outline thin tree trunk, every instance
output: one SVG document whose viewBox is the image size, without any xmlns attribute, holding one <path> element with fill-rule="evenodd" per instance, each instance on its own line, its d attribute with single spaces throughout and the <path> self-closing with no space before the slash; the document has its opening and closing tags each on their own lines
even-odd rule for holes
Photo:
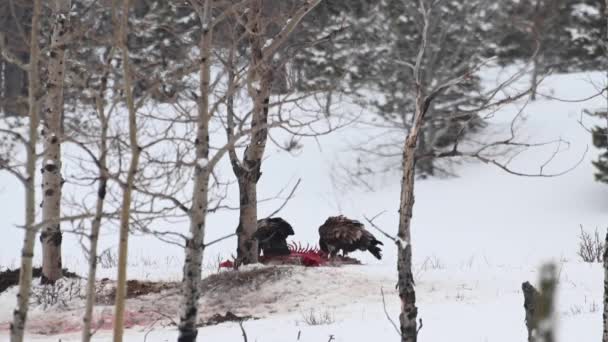
<svg viewBox="0 0 608 342">
<path fill-rule="evenodd" d="M 537 327 L 536 320 L 536 307 L 539 296 L 539 292 L 528 282 L 524 282 L 522 285 L 522 290 L 524 297 L 525 320 L 526 326 L 528 333 L 528 342 L 534 342 L 534 332 Z"/>
<path fill-rule="evenodd" d="M 248 76 L 248 92 L 254 103 L 251 127 L 253 131 L 250 142 L 245 151 L 242 169 L 237 175 L 240 194 L 240 214 L 239 225 L 237 229 L 238 242 L 237 255 L 237 264 L 245 264 L 258 263 L 258 250 L 257 241 L 252 238 L 257 229 L 257 183 L 261 175 L 261 165 L 266 143 L 268 132 L 267 124 L 269 99 L 272 82 L 272 69 L 263 53 L 262 0 L 253 0 L 248 11 L 249 33 L 249 40 L 251 52 L 251 64 Z"/>
<path fill-rule="evenodd" d="M 95 216 L 92 222 L 89 238 L 90 243 L 89 252 L 89 266 L 87 283 L 85 311 L 83 321 L 82 342 L 90 342 L 92 335 L 91 329 L 93 309 L 95 302 L 95 285 L 98 251 L 98 243 L 99 235 L 103 213 L 108 180 L 107 163 L 107 143 L 108 121 L 105 111 L 105 95 L 108 73 L 106 72 L 101 82 L 99 94 L 96 99 L 96 108 L 100 119 L 101 127 L 100 139 L 99 174 L 99 178 Z M 108 57 L 108 62 L 111 60 L 111 51 Z M 109 62 L 106 66 L 110 67 Z"/>
<path fill-rule="evenodd" d="M 299 23 L 321 0 L 306 0 L 289 18 L 280 32 L 267 42 L 264 36 L 268 18 L 264 18 L 262 12 L 263 0 L 252 0 L 247 9 L 247 16 L 251 62 L 249 67 L 247 84 L 249 96 L 253 101 L 254 105 L 252 113 L 251 131 L 251 139 L 245 151 L 242 166 L 235 162 L 235 157 L 231 154 L 232 165 L 239 184 L 240 198 L 240 211 L 239 224 L 236 231 L 238 240 L 236 265 L 258 263 L 258 242 L 252 238 L 257 229 L 257 183 L 261 176 L 261 165 L 268 134 L 268 110 L 272 85 L 274 76 L 273 71 L 272 58 L 279 48 L 283 44 Z"/>
<path fill-rule="evenodd" d="M 28 69 L 29 87 L 29 134 L 26 166 L 25 193 L 25 234 L 21 255 L 21 259 L 19 283 L 19 291 L 17 297 L 17 307 L 13 313 L 13 321 L 10 326 L 11 342 L 22 342 L 27 318 L 32 280 L 32 264 L 35 242 L 36 231 L 33 227 L 36 219 L 35 187 L 37 131 L 39 122 L 38 114 L 39 76 L 39 48 L 38 44 L 39 32 L 39 21 L 41 9 L 41 0 L 33 0 L 33 7 L 30 44 L 30 56 Z"/>
<path fill-rule="evenodd" d="M 65 64 L 65 38 L 68 32 L 70 0 L 56 0 L 53 12 L 54 20 L 48 69 L 48 81 L 44 112 L 44 126 L 42 132 L 42 137 L 44 149 L 42 172 L 42 191 L 43 195 L 42 208 L 42 220 L 47 223 L 42 229 L 40 238 L 43 251 L 42 282 L 51 284 L 62 277 L 62 268 L 61 251 L 62 235 L 59 221 L 61 213 L 60 209 L 62 180 L 61 171 L 61 153 L 63 101 L 63 91 Z"/>
<path fill-rule="evenodd" d="M 231 146 L 228 151 L 233 171 L 237 179 L 239 187 L 239 223 L 236 231 L 238 239 L 237 250 L 238 259 L 236 265 L 254 263 L 258 255 L 257 248 L 257 240 L 251 238 L 255 230 L 251 229 L 252 225 L 251 220 L 252 217 L 257 217 L 256 206 L 250 206 L 252 197 L 255 204 L 257 197 L 256 188 L 249 186 L 253 183 L 255 186 L 255 181 L 249 181 L 245 178 L 251 176 L 241 164 L 236 154 L 235 147 Z M 228 77 L 228 84 L 226 105 L 227 107 L 227 135 L 228 141 L 234 141 L 234 129 L 235 125 L 234 118 L 234 95 L 236 84 L 235 60 L 236 43 L 234 40 L 227 59 Z M 247 233 L 243 227 L 249 227 Z"/>
<path fill-rule="evenodd" d="M 608 342 L 608 231 L 607 233 L 604 245 L 605 247 L 603 256 L 604 276 L 604 294 L 603 327 L 603 333 L 602 342 Z M 605 0 L 605 8 L 606 30 L 606 35 L 604 44 L 605 48 L 605 54 L 608 55 L 608 0 Z M 608 80 L 608 58 L 606 58 L 607 65 L 605 65 L 607 76 L 606 74 Z M 606 112 L 608 115 L 608 96 L 606 99 Z"/>
<path fill-rule="evenodd" d="M 608 231 L 605 238 L 604 247 L 605 245 L 603 256 L 604 280 L 604 287 L 603 302 L 604 306 L 603 311 L 603 327 L 602 342 L 608 342 Z M 607 7 L 608 9 L 608 2 Z M 607 15 L 608 18 L 608 12 Z"/>
<path fill-rule="evenodd" d="M 404 143 L 402 164 L 403 172 L 399 211 L 398 250 L 398 288 L 401 305 L 400 323 L 401 337 L 401 342 L 416 342 L 418 331 L 416 322 L 418 310 L 416 306 L 416 300 L 412 267 L 411 221 L 414 203 L 415 157 L 419 135 L 422 128 L 423 120 L 427 109 L 422 96 L 421 90 L 417 89 L 416 108 L 413 124 Z"/>
<path fill-rule="evenodd" d="M 131 159 L 126 182 L 123 187 L 123 194 L 120 218 L 119 257 L 116 291 L 113 342 L 122 342 L 124 331 L 124 314 L 126 294 L 127 263 L 130 209 L 133 185 L 138 165 L 140 153 L 140 148 L 137 141 L 137 119 L 132 88 L 132 81 L 127 43 L 128 25 L 128 20 L 130 0 L 123 0 L 122 5 L 118 43 L 122 52 L 122 57 L 124 84 L 124 90 L 127 102 L 128 116 L 129 135 L 131 154 Z"/>
<path fill-rule="evenodd" d="M 237 265 L 246 265 L 258 262 L 258 245 L 257 240 L 252 237 L 257 229 L 257 187 L 256 180 L 252 178 L 252 174 L 243 170 L 238 176 L 239 191 L 240 195 L 239 201 L 240 209 L 239 224 L 237 228 L 238 243 L 237 252 Z"/>
<path fill-rule="evenodd" d="M 180 317 L 178 342 L 193 342 L 197 340 L 198 304 L 200 296 L 201 271 L 204 249 L 204 241 L 206 221 L 206 215 L 208 204 L 208 190 L 210 174 L 209 155 L 209 124 L 211 116 L 209 109 L 209 94 L 212 34 L 212 27 L 210 21 L 211 6 L 210 1 L 206 0 L 202 9 L 193 2 L 201 21 L 202 31 L 200 46 L 201 55 L 200 72 L 200 93 L 198 109 L 197 135 L 195 141 L 196 152 L 195 181 L 192 197 L 192 206 L 189 213 L 190 217 L 190 236 L 186 243 L 184 271 L 182 283 L 182 301 L 180 309 Z"/>
<path fill-rule="evenodd" d="M 531 101 L 535 101 L 536 99 L 538 82 L 539 68 L 540 68 L 539 61 L 539 57 L 537 52 L 533 58 L 533 66 L 531 84 L 531 95 L 530 99 Z"/>
<path fill-rule="evenodd" d="M 542 266 L 540 272 L 540 294 L 537 301 L 535 311 L 535 322 L 538 322 L 534 336 L 534 342 L 555 342 L 555 326 L 556 322 L 554 313 L 555 309 L 555 294 L 558 281 L 555 264 L 550 263 Z"/>
</svg>

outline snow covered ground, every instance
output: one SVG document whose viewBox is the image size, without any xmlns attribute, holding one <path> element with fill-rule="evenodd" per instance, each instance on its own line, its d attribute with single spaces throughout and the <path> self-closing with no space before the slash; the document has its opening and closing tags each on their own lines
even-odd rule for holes
<svg viewBox="0 0 608 342">
<path fill-rule="evenodd" d="M 605 232 L 608 215 L 608 187 L 594 181 L 591 162 L 598 154 L 591 144 L 591 136 L 579 123 L 582 110 L 606 108 L 605 98 L 600 97 L 584 102 L 561 102 L 542 98 L 526 106 L 519 133 L 521 140 L 537 142 L 561 139 L 569 142 L 546 169 L 557 173 L 584 160 L 571 172 L 556 178 L 532 178 L 510 175 L 492 166 L 475 162 L 458 166 L 456 178 L 423 180 L 417 183 L 413 225 L 414 256 L 419 314 L 425 324 L 420 333 L 421 341 L 522 341 L 526 338 L 521 283 L 527 280 L 536 283 L 540 264 L 548 259 L 557 262 L 560 276 L 558 305 L 560 341 L 598 340 L 601 334 L 602 274 L 599 265 L 581 263 L 576 256 L 579 227 Z M 276 295 L 272 303 L 261 305 L 250 298 L 241 300 L 242 310 L 255 303 L 253 312 L 241 311 L 262 319 L 244 322 L 250 341 L 269 342 L 299 341 L 341 341 L 396 340 L 396 334 L 384 313 L 380 290 L 384 288 L 389 315 L 398 320 L 398 299 L 394 291 L 396 250 L 390 242 L 377 234 L 385 243 L 383 260 L 379 262 L 369 255 L 360 255 L 366 266 L 296 270 L 293 276 L 261 290 L 263 296 Z M 317 227 L 330 215 L 341 214 L 358 219 L 385 211 L 377 220 L 378 225 L 390 232 L 396 232 L 399 191 L 399 174 L 385 176 L 373 191 L 335 186 L 335 165 L 352 157 L 346 149 L 348 142 L 362 133 L 346 128 L 317 141 L 303 141 L 304 147 L 296 157 L 270 147 L 260 183 L 261 197 L 270 197 L 300 177 L 303 181 L 295 197 L 280 214 L 294 226 L 296 241 L 315 244 L 318 238 Z M 131 238 L 129 278 L 174 281 L 181 279 L 182 250 L 148 237 Z M 0 266 L 16 267 L 21 243 L 21 231 L 13 226 L 21 222 L 23 195 L 19 185 L 5 174 L 0 174 L 0 201 L 3 211 L 0 223 L 4 233 L 0 245 Z M 597 92 L 596 84 L 605 84 L 605 73 L 586 73 L 550 76 L 541 88 L 541 93 L 570 100 L 585 98 Z M 128 341 L 170 341 L 176 338 L 175 328 L 151 324 L 129 329 Z M 513 161 L 513 167 L 521 171 L 535 171 L 552 155 L 555 145 L 524 152 Z M 242 339 L 238 325 L 227 323 L 200 329 L 200 341 L 238 341 Z M 238 220 L 236 212 L 221 212 L 210 217 L 207 239 L 212 240 L 233 231 Z M 86 264 L 75 236 L 65 235 L 64 266 L 85 275 Z M 206 274 L 214 273 L 218 257 L 228 257 L 234 249 L 235 240 L 228 240 L 211 247 L 205 254 Z M 518 106 L 510 106 L 495 115 L 488 130 L 505 132 Z M 15 297 L 8 293 L 0 296 L 0 324 L 9 320 Z M 327 313 L 332 323 L 312 326 L 302 321 L 311 308 L 317 314 Z M 79 334 L 53 336 L 30 335 L 27 341 L 78 341 Z M 117 246 L 113 228 L 107 228 L 102 248 Z M 116 269 L 101 267 L 99 277 L 114 278 Z M 111 341 L 110 333 L 102 330 L 95 335 L 94 341 Z M 262 216 L 276 207 L 277 201 L 261 205 Z M 6 331 L 0 331 L 0 341 L 7 339 Z M 592 119 L 583 117 L 586 125 L 593 125 Z M 219 171 L 228 177 L 231 171 L 226 168 Z M 43 314 L 34 310 L 32 317 Z"/>
</svg>

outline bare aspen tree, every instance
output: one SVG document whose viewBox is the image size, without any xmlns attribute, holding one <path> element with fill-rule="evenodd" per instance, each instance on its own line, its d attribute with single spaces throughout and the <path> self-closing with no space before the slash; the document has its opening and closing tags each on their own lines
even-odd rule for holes
<svg viewBox="0 0 608 342">
<path fill-rule="evenodd" d="M 603 312 L 603 327 L 602 342 L 608 342 L 608 247 L 605 247 L 603 257 L 604 279 L 604 288 L 603 301 L 604 305 Z M 604 47 L 604 51 L 608 54 L 608 0 L 605 0 L 605 8 L 606 30 L 607 28 Z M 604 244 L 604 246 L 608 246 L 608 232 L 607 232 Z M 606 69 L 607 77 L 606 79 L 608 80 L 608 65 L 605 65 Z M 608 114 L 608 95 L 606 99 L 607 101 L 606 108 Z M 606 84 L 607 89 L 608 88 L 608 84 Z"/>
<path fill-rule="evenodd" d="M 42 219 L 45 223 L 40 236 L 43 252 L 42 283 L 53 283 L 62 277 L 62 270 L 61 251 L 62 235 L 59 221 L 61 213 L 60 207 L 61 203 L 61 191 L 63 179 L 61 173 L 61 156 L 63 101 L 63 90 L 64 86 L 66 38 L 69 28 L 69 22 L 70 0 L 55 0 L 54 4 L 53 13 L 54 18 L 48 64 L 48 83 L 45 90 L 46 96 L 43 117 L 42 141 L 44 149 L 42 171 Z"/>
<path fill-rule="evenodd" d="M 251 56 L 247 82 L 248 93 L 253 103 L 251 126 L 252 132 L 241 163 L 232 161 L 233 170 L 238 180 L 240 209 L 239 224 L 237 230 L 238 241 L 237 252 L 237 264 L 246 264 L 257 263 L 258 257 L 258 249 L 257 242 L 252 237 L 257 228 L 257 183 L 261 176 L 261 166 L 268 135 L 268 114 L 270 102 L 270 95 L 274 74 L 273 57 L 305 15 L 321 2 L 321 0 L 306 0 L 289 18 L 279 33 L 274 37 L 267 41 L 265 36 L 267 21 L 263 14 L 263 0 L 252 0 L 247 11 L 247 30 Z"/>
<path fill-rule="evenodd" d="M 123 184 L 123 193 L 120 217 L 119 254 L 116 291 L 113 342 L 122 342 L 124 331 L 124 314 L 126 295 L 126 291 L 128 246 L 130 215 L 130 210 L 134 179 L 138 166 L 140 151 L 137 139 L 137 114 L 134 100 L 132 78 L 130 67 L 129 53 L 127 43 L 130 0 L 123 0 L 120 21 L 119 30 L 117 36 L 117 43 L 122 53 L 122 58 L 124 85 L 124 93 L 126 98 L 128 114 L 128 121 L 129 141 L 131 153 L 131 159 L 127 175 L 127 179 L 125 184 Z M 118 0 L 113 0 L 113 11 L 119 10 L 117 4 Z"/>
<path fill-rule="evenodd" d="M 211 115 L 209 105 L 211 54 L 213 26 L 211 24 L 211 15 L 212 7 L 209 0 L 205 0 L 202 8 L 197 0 L 190 0 L 200 19 L 201 29 L 201 35 L 199 47 L 200 51 L 200 96 L 198 96 L 198 111 L 196 137 L 194 144 L 196 151 L 196 162 L 194 174 L 194 184 L 192 198 L 192 205 L 189 211 L 190 227 L 190 233 L 186 241 L 184 271 L 182 283 L 182 291 L 183 295 L 180 309 L 179 342 L 191 342 L 196 341 L 197 335 L 198 301 L 200 297 L 201 270 L 204 248 L 205 229 L 208 203 L 209 183 L 211 168 L 209 161 L 209 126 Z"/>
<path fill-rule="evenodd" d="M 33 0 L 32 19 L 30 38 L 30 53 L 29 62 L 27 68 L 28 78 L 29 129 L 28 140 L 26 145 L 27 155 L 25 176 L 23 180 L 25 187 L 25 234 L 21 255 L 19 283 L 19 291 L 17 295 L 17 307 L 13 313 L 13 321 L 10 326 L 11 342 L 23 342 L 24 334 L 29 304 L 32 279 L 32 262 L 34 251 L 36 232 L 33 226 L 36 219 L 35 186 L 36 163 L 37 157 L 36 149 L 39 119 L 38 114 L 39 107 L 38 103 L 39 89 L 39 62 L 40 54 L 38 41 L 39 37 L 39 24 L 41 9 L 41 0 Z"/>
<path fill-rule="evenodd" d="M 418 308 L 417 310 L 412 265 L 411 222 L 414 203 L 414 189 L 416 148 L 418 141 L 418 136 L 422 127 L 424 116 L 428 110 L 432 98 L 426 98 L 424 94 L 420 68 L 426 48 L 428 29 L 428 17 L 429 13 L 424 6 L 424 2 L 420 0 L 420 11 L 423 17 L 422 41 L 413 70 L 415 86 L 415 112 L 412 125 L 405 140 L 402 157 L 402 175 L 399 214 L 399 225 L 397 237 L 398 259 L 397 263 L 398 275 L 398 289 L 401 302 L 400 325 L 402 342 L 416 342 L 418 333 L 417 324 Z"/>
<path fill-rule="evenodd" d="M 415 100 L 414 112 L 411 117 L 411 125 L 404 140 L 401 157 L 402 174 L 399 213 L 399 224 L 397 236 L 394 240 L 398 250 L 397 268 L 398 272 L 398 291 L 401 303 L 400 324 L 401 342 L 417 342 L 419 328 L 417 323 L 418 313 L 412 269 L 411 219 L 413 214 L 416 162 L 425 158 L 471 157 L 496 166 L 506 172 L 520 176 L 543 177 L 550 177 L 565 173 L 572 169 L 551 175 L 545 174 L 541 166 L 539 173 L 527 174 L 510 169 L 508 161 L 502 162 L 490 154 L 486 155 L 491 149 L 500 146 L 519 146 L 513 127 L 508 139 L 483 144 L 469 153 L 461 151 L 459 142 L 465 128 L 458 132 L 456 140 L 447 151 L 418 152 L 421 131 L 427 115 L 435 100 L 453 87 L 466 84 L 468 80 L 486 64 L 488 60 L 473 64 L 474 57 L 464 60 L 458 69 L 463 71 L 455 71 L 451 77 L 435 85 L 428 82 L 431 71 L 425 68 L 425 60 L 430 37 L 429 31 L 432 6 L 425 6 L 426 0 L 419 0 L 417 11 L 421 17 L 421 41 L 413 63 L 403 62 L 404 66 L 410 69 L 412 76 L 412 96 Z M 524 68 L 486 93 L 479 107 L 464 112 L 464 115 L 490 109 L 495 110 L 501 106 L 523 98 L 530 93 L 531 89 L 524 90 L 505 98 L 497 98 L 496 94 L 510 85 L 524 74 Z M 542 144 L 525 144 L 526 147 L 540 146 Z M 513 120 L 517 120 L 518 114 Z"/>
<path fill-rule="evenodd" d="M 522 290 L 524 297 L 525 321 L 528 334 L 528 342 L 533 342 L 534 332 L 537 327 L 536 316 L 536 310 L 537 302 L 539 297 L 539 293 L 533 285 L 526 281 L 527 282 L 522 283 Z"/>
<path fill-rule="evenodd" d="M 109 176 L 107 168 L 108 140 L 109 115 L 106 111 L 105 102 L 105 97 L 107 85 L 108 71 L 112 55 L 112 49 L 107 55 L 106 71 L 101 80 L 99 91 L 95 98 L 95 107 L 100 120 L 101 128 L 100 134 L 98 164 L 99 175 L 97 195 L 95 211 L 95 215 L 91 223 L 91 231 L 89 236 L 89 266 L 86 290 L 86 294 L 85 311 L 83 319 L 82 342 L 90 342 L 92 335 L 91 329 L 93 309 L 95 302 L 96 289 L 95 284 L 98 259 L 98 243 L 106 196 Z"/>
<path fill-rule="evenodd" d="M 605 247 L 603 255 L 604 280 L 604 284 L 603 305 L 604 305 L 603 312 L 603 327 L 602 342 L 608 342 L 608 248 Z M 605 238 L 604 246 L 607 246 L 608 240 L 608 231 Z M 608 18 L 608 12 L 607 15 Z"/>
<path fill-rule="evenodd" d="M 541 50 L 545 48 L 542 44 L 542 37 L 546 32 L 550 28 L 546 22 L 551 20 L 552 17 L 556 17 L 554 13 L 552 13 L 557 5 L 553 2 L 546 3 L 541 0 L 537 0 L 534 5 L 534 7 L 531 22 L 531 27 L 537 45 L 537 49 Z M 539 76 L 541 76 L 543 65 L 542 54 L 538 53 L 535 53 L 532 60 L 531 91 L 531 100 L 535 101 L 537 97 L 537 88 L 539 84 Z"/>
<path fill-rule="evenodd" d="M 533 341 L 538 342 L 555 342 L 555 329 L 556 321 L 554 316 L 555 306 L 555 294 L 558 281 L 557 273 L 555 264 L 550 263 L 542 266 L 540 272 L 540 293 L 537 300 L 535 315 L 536 328 Z"/>
<path fill-rule="evenodd" d="M 528 282 L 522 283 L 522 289 L 524 296 L 525 319 L 529 342 L 551 342 L 555 341 L 555 329 L 556 321 L 554 316 L 555 306 L 555 295 L 558 279 L 555 264 L 549 263 L 542 266 L 540 270 L 540 291 L 538 290 Z"/>
</svg>

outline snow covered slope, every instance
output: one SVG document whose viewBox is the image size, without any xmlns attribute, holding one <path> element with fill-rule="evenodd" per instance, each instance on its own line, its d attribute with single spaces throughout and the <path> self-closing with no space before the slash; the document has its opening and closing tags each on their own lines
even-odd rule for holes
<svg viewBox="0 0 608 342">
<path fill-rule="evenodd" d="M 424 326 L 420 334 L 421 341 L 524 341 L 525 332 L 521 281 L 537 281 L 537 267 L 545 260 L 557 261 L 560 268 L 559 312 L 561 341 L 597 341 L 601 333 L 601 306 L 602 276 L 600 266 L 579 263 L 576 256 L 579 225 L 604 232 L 608 221 L 608 187 L 594 181 L 591 162 L 598 154 L 591 144 L 590 134 L 578 123 L 583 109 L 606 108 L 605 98 L 599 97 L 583 102 L 563 102 L 541 98 L 525 107 L 519 141 L 537 142 L 561 139 L 569 142 L 546 169 L 555 173 L 582 162 L 571 172 L 556 178 L 529 178 L 510 175 L 492 166 L 475 162 L 458 166 L 456 178 L 423 180 L 417 183 L 413 227 L 414 258 L 417 272 L 417 295 Z M 386 211 L 376 222 L 388 232 L 396 232 L 399 191 L 399 175 L 386 176 L 373 192 L 335 187 L 332 177 L 336 163 L 353 157 L 346 149 L 347 142 L 361 133 L 346 127 L 335 134 L 304 142 L 304 149 L 295 157 L 270 147 L 260 183 L 261 197 L 273 196 L 287 184 L 301 177 L 302 183 L 295 197 L 280 214 L 294 226 L 296 241 L 317 243 L 317 229 L 329 215 L 342 214 L 358 219 Z M 320 312 L 329 311 L 336 322 L 328 325 L 310 326 L 302 322 L 302 312 L 266 312 L 263 319 L 244 323 L 252 342 L 296 341 L 300 330 L 300 341 L 327 341 L 332 334 L 336 341 L 392 340 L 396 335 L 384 314 L 379 288 L 385 288 L 388 312 L 397 320 L 398 302 L 394 292 L 396 250 L 390 242 L 377 234 L 385 243 L 383 260 L 379 262 L 369 255 L 358 254 L 367 265 L 336 270 L 334 275 L 323 269 L 321 276 L 368 280 L 363 298 L 350 298 L 351 285 L 324 287 L 319 278 L 309 277 L 301 285 L 311 297 L 316 292 L 334 298 L 342 298 L 337 304 L 311 299 L 309 304 Z M 136 237 L 131 240 L 129 278 L 176 280 L 181 278 L 182 251 L 151 238 Z M 4 233 L 0 242 L 0 266 L 17 266 L 22 232 L 13 226 L 21 222 L 23 198 L 20 186 L 5 174 L 0 174 L 1 227 Z M 597 92 L 595 84 L 606 84 L 605 75 L 600 73 L 554 75 L 545 81 L 541 93 L 564 99 L 581 99 Z M 513 167 L 521 171 L 535 171 L 553 154 L 555 145 L 524 152 L 513 161 Z M 234 230 L 238 220 L 236 211 L 211 215 L 207 238 L 211 240 Z M 200 329 L 201 341 L 239 341 L 242 333 L 233 323 Z M 86 267 L 75 236 L 65 235 L 64 264 L 72 270 L 83 273 Z M 227 240 L 206 251 L 207 272 L 213 271 L 218 254 L 225 257 L 233 252 L 236 241 Z M 488 130 L 505 132 L 512 117 L 520 107 L 511 106 L 496 114 Z M 175 340 L 174 328 L 156 328 L 147 335 L 147 341 Z M 0 318 L 10 317 L 10 299 L 0 298 Z M 130 341 L 142 341 L 147 329 L 130 330 Z M 117 240 L 108 227 L 103 247 L 116 246 Z M 277 202 L 261 204 L 261 215 L 267 214 L 276 207 Z M 99 277 L 114 277 L 115 268 L 102 269 Z M 108 333 L 99 332 L 96 341 L 110 341 Z M 61 341 L 77 341 L 78 335 L 65 335 Z M 47 341 L 42 337 L 31 336 L 30 341 Z M 591 119 L 583 117 L 586 125 L 593 125 Z M 219 170 L 229 176 L 230 169 Z"/>
</svg>

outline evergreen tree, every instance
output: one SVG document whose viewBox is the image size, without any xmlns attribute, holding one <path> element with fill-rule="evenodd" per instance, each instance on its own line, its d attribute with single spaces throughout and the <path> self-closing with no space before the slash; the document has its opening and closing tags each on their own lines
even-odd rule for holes
<svg viewBox="0 0 608 342">
<path fill-rule="evenodd" d="M 499 3 L 501 10 L 496 19 L 494 33 L 499 39 L 493 50 L 500 58 L 502 64 L 507 65 L 520 61 L 529 59 L 538 48 L 538 72 L 542 74 L 550 70 L 561 72 L 568 72 L 592 70 L 597 70 L 599 63 L 605 62 L 606 56 L 603 50 L 602 43 L 606 33 L 605 19 L 603 15 L 605 7 L 605 0 L 506 0 Z"/>
<path fill-rule="evenodd" d="M 418 46 L 422 40 L 416 2 L 385 0 L 374 2 L 355 0 L 342 1 L 325 1 L 303 25 L 303 29 L 314 32 L 308 36 L 330 38 L 316 45 L 305 54 L 299 54 L 296 66 L 299 83 L 303 88 L 314 87 L 325 87 L 348 94 L 359 95 L 364 91 L 377 95 L 378 100 L 372 101 L 370 108 L 379 115 L 382 121 L 398 130 L 409 128 L 416 100 L 403 94 L 411 94 L 411 71 L 404 65 L 414 62 Z M 425 74 L 427 84 L 437 84 L 479 62 L 487 49 L 488 36 L 491 32 L 487 24 L 493 11 L 489 7 L 484 12 L 481 6 L 487 6 L 486 2 L 469 1 L 465 5 L 458 2 L 444 2 L 434 10 L 431 29 L 428 38 L 429 44 L 423 68 L 430 71 Z M 476 75 L 472 75 L 465 86 L 450 89 L 435 101 L 421 135 L 419 151 L 425 153 L 438 149 L 447 148 L 462 136 L 483 127 L 483 121 L 474 113 L 467 113 L 464 109 L 474 107 L 483 102 L 480 92 L 480 80 Z M 418 174 L 423 177 L 442 171 L 432 158 L 417 162 Z M 392 154 L 390 150 L 400 148 L 400 143 L 396 141 L 389 142 L 386 137 L 374 150 L 387 149 L 384 154 Z"/>
<path fill-rule="evenodd" d="M 24 64 L 28 63 L 28 49 L 27 42 L 31 20 L 31 3 L 2 1 L 0 5 L 0 39 L 4 39 L 1 43 L 7 54 Z M 0 57 L 0 111 L 8 116 L 26 116 L 28 112 L 27 99 L 27 72 L 18 65 L 10 61 Z"/>
<path fill-rule="evenodd" d="M 573 38 L 573 50 L 576 51 L 576 55 L 572 56 L 578 69 L 583 70 L 591 70 L 606 69 L 608 66 L 608 51 L 605 50 L 604 43 L 607 36 L 606 17 L 605 18 L 606 4 L 605 0 L 576 0 L 572 7 L 573 8 L 572 17 L 574 37 Z"/>
<path fill-rule="evenodd" d="M 608 128 L 606 127 L 595 126 L 592 130 L 592 142 L 595 147 L 604 151 L 599 155 L 598 159 L 592 162 L 592 163 L 596 169 L 595 176 L 595 180 L 601 182 L 608 183 Z M 598 111 L 592 115 L 606 119 L 608 116 L 608 112 L 602 112 Z"/>
</svg>

